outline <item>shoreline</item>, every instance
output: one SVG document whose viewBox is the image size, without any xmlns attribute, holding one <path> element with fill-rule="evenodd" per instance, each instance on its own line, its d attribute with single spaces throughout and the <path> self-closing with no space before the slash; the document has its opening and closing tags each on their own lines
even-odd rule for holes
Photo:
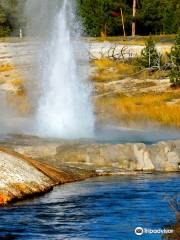
<svg viewBox="0 0 180 240">
<path fill-rule="evenodd" d="M 103 176 L 126 175 L 151 174 L 155 173 L 159 174 L 179 172 L 180 156 L 180 140 L 161 142 L 148 146 L 142 143 L 128 144 L 92 144 L 88 145 L 73 143 L 57 144 L 43 144 L 45 145 L 20 146 L 5 148 L 0 146 L 0 206 L 5 206 L 12 202 L 30 198 L 36 195 L 43 194 L 52 190 L 55 186 L 67 183 L 85 180 L 85 179 L 94 177 Z M 100 152 L 98 152 L 98 147 Z"/>
</svg>

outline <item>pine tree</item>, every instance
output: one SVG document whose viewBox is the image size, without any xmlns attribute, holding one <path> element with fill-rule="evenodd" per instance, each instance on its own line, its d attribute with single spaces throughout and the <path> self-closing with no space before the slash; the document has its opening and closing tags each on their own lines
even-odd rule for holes
<svg viewBox="0 0 180 240">
<path fill-rule="evenodd" d="M 172 68 L 170 72 L 169 78 L 170 76 L 170 82 L 175 86 L 180 86 L 180 30 L 179 28 L 178 34 L 176 38 L 176 41 L 174 46 L 172 47 L 170 55 L 169 55 L 170 57 Z"/>
<path fill-rule="evenodd" d="M 141 68 L 147 68 L 160 69 L 161 65 L 161 57 L 160 53 L 156 50 L 155 43 L 152 38 L 151 35 L 148 40 L 147 40 L 145 44 L 145 48 L 141 51 L 141 55 L 140 56 L 137 60 L 137 65 Z"/>
<path fill-rule="evenodd" d="M 9 35 L 11 30 L 10 27 L 6 13 L 4 10 L 1 6 L 0 4 L 0 37 L 4 37 Z"/>
<path fill-rule="evenodd" d="M 102 31 L 107 33 L 109 35 L 123 35 L 122 21 L 121 20 L 120 13 L 120 9 L 124 10 L 123 11 L 124 18 L 125 22 L 125 27 L 131 34 L 131 16 L 132 12 L 131 8 L 132 6 L 127 4 L 125 0 L 77 0 L 77 8 L 78 10 L 77 15 L 79 15 L 81 19 L 87 35 L 92 36 L 100 36 Z M 118 13 L 116 14 L 120 17 L 114 17 L 112 13 Z"/>
<path fill-rule="evenodd" d="M 168 0 L 165 5 L 163 17 L 163 31 L 165 34 L 169 34 L 176 33 L 176 16 L 174 12 L 173 2 Z"/>
</svg>

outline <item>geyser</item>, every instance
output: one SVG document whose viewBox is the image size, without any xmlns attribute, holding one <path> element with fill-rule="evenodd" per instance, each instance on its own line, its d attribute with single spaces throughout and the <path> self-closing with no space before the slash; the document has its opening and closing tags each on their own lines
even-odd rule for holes
<svg viewBox="0 0 180 240">
<path fill-rule="evenodd" d="M 71 138 L 88 138 L 93 136 L 94 128 L 94 120 L 93 109 L 91 103 L 91 94 L 92 88 L 86 77 L 83 76 L 78 65 L 80 54 L 81 56 L 84 50 L 82 41 L 79 34 L 74 31 L 73 26 L 75 22 L 75 17 L 73 13 L 72 4 L 70 0 L 56 1 L 35 1 L 31 0 L 27 2 L 29 22 L 30 33 L 34 32 L 42 44 L 40 48 L 41 61 L 40 66 L 40 71 L 38 76 L 41 80 L 40 87 L 41 91 L 35 118 L 35 130 L 38 135 L 48 137 Z M 39 10 L 39 16 L 34 17 L 35 11 L 37 15 Z M 84 61 L 87 62 L 87 60 L 84 53 Z M 52 14 L 48 15 L 48 11 Z M 44 33 L 42 30 L 44 27 Z"/>
</svg>

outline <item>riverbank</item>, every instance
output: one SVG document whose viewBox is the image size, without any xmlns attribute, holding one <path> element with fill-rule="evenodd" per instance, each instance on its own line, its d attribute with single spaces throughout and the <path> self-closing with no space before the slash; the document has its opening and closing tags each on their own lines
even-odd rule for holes
<svg viewBox="0 0 180 240">
<path fill-rule="evenodd" d="M 26 156 L 14 151 L 10 149 L 1 147 L 0 150 L 0 206 L 3 206 L 10 202 L 20 200 L 47 192 L 53 189 L 54 186 L 65 183 L 83 180 L 90 177 L 97 176 L 94 170 L 89 171 L 89 170 L 74 169 L 70 167 L 58 169 L 51 166 L 32 159 Z"/>
<path fill-rule="evenodd" d="M 162 172 L 160 173 L 171 172 L 179 172 L 180 156 L 180 141 L 160 142 L 149 146 L 142 143 L 112 144 L 88 143 L 68 141 L 50 141 L 36 138 L 33 144 L 32 137 L 28 144 L 27 137 L 23 144 L 15 144 L 9 141 L 8 144 L 4 144 L 7 148 L 1 147 L 0 151 L 0 205 L 4 205 L 10 202 L 50 191 L 54 186 L 65 183 L 83 180 L 92 177 L 105 175 L 135 175 L 142 172 L 147 173 Z"/>
</svg>

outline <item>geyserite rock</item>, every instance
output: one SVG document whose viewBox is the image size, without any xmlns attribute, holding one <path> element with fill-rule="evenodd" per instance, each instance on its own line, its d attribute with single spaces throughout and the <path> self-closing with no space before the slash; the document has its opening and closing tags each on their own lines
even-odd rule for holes
<svg viewBox="0 0 180 240">
<path fill-rule="evenodd" d="M 94 171 L 78 171 L 75 169 L 57 169 L 45 164 L 44 164 L 13 151 L 9 150 L 11 149 L 0 148 L 0 205 L 4 205 L 10 201 L 15 200 L 49 191 L 51 189 L 56 185 L 75 181 L 80 180 L 97 175 Z"/>
<path fill-rule="evenodd" d="M 17 198 L 21 198 L 25 196 L 48 191 L 49 190 L 55 185 L 55 182 L 50 178 L 44 174 L 35 167 L 30 163 L 17 156 L 10 154 L 6 152 L 0 151 L 0 205 L 2 204 L 6 204 L 7 202 Z"/>
<path fill-rule="evenodd" d="M 127 171 L 179 171 L 180 155 L 180 141 L 174 141 L 160 142 L 153 145 L 146 145 L 142 143 L 113 144 L 83 143 L 74 143 L 72 142 L 58 145 L 57 143 L 53 146 L 52 142 L 48 147 L 48 143 L 46 146 L 29 146 L 19 146 L 14 149 L 20 152 L 31 157 L 37 158 L 41 161 L 57 167 L 64 164 L 71 166 L 81 167 L 95 169 L 93 170 L 105 169 L 109 171 L 112 169 Z"/>
</svg>

